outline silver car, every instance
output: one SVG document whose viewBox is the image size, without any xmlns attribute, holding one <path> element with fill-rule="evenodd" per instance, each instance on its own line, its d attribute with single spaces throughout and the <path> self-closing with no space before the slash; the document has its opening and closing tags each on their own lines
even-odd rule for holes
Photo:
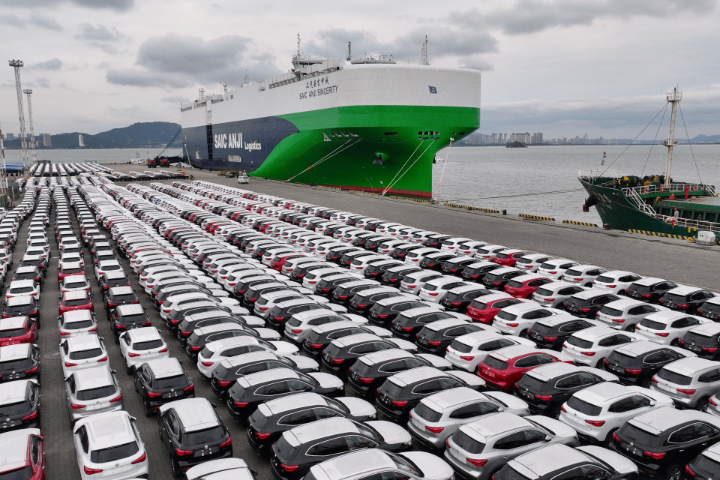
<svg viewBox="0 0 720 480">
<path fill-rule="evenodd" d="M 118 382 L 113 371 L 106 365 L 80 370 L 72 373 L 65 379 L 67 407 L 70 419 L 72 423 L 80 419 L 98 413 L 123 410 L 123 400 Z"/>
<path fill-rule="evenodd" d="M 445 443 L 446 439 L 455 433 L 461 426 L 479 419 L 487 415 L 499 412 L 507 412 L 522 416 L 529 415 L 528 404 L 514 396 L 500 392 L 488 392 L 484 394 L 466 387 L 459 387 L 439 392 L 422 399 L 418 405 L 410 411 L 410 420 L 407 426 L 411 435 L 419 442 L 432 448 L 441 448 Z"/>
<path fill-rule="evenodd" d="M 576 430 L 556 420 L 541 416 L 520 417 L 514 414 L 502 412 L 494 414 L 460 427 L 458 431 L 448 439 L 444 457 L 451 465 L 465 477 L 477 480 L 487 480 L 497 470 L 516 457 L 549 443 L 577 446 L 579 443 Z"/>
<path fill-rule="evenodd" d="M 701 411 L 707 411 L 710 397 L 720 392 L 720 363 L 699 357 L 682 358 L 665 366 L 652 378 L 650 389 L 658 391 L 672 398 L 674 403 L 682 407 L 696 408 Z"/>
<path fill-rule="evenodd" d="M 306 478 L 313 478 L 317 480 L 351 480 L 363 478 L 378 478 L 420 480 L 454 480 L 454 474 L 452 468 L 444 461 L 431 453 L 411 451 L 395 454 L 378 449 L 363 449 L 320 463 L 312 467 Z"/>
</svg>

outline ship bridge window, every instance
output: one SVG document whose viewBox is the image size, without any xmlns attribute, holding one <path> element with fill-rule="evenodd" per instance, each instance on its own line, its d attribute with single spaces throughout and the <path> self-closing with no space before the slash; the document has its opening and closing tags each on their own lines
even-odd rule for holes
<svg viewBox="0 0 720 480">
<path fill-rule="evenodd" d="M 384 135 L 387 136 L 397 136 L 398 134 L 398 132 L 385 132 Z"/>
</svg>

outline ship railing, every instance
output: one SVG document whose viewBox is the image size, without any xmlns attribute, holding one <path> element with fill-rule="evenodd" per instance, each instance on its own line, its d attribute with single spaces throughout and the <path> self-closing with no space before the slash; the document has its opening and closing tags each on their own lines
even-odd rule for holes
<svg viewBox="0 0 720 480">
<path fill-rule="evenodd" d="M 673 183 L 669 185 L 652 185 L 622 188 L 627 197 L 629 191 L 634 191 L 638 194 L 647 194 L 669 192 L 679 192 L 684 194 L 685 188 L 687 185 L 690 192 L 698 192 L 696 191 L 704 192 L 711 196 L 715 196 L 715 187 L 711 185 L 692 183 Z"/>
<path fill-rule="evenodd" d="M 659 214 L 654 214 L 655 218 L 668 224 L 673 224 L 674 220 L 674 226 L 680 228 L 688 228 L 699 231 L 706 230 L 711 231 L 720 232 L 720 223 L 689 219 L 685 218 L 670 216 Z"/>
<path fill-rule="evenodd" d="M 600 177 L 611 178 L 622 178 L 624 175 L 619 171 L 615 170 L 593 169 L 588 170 L 578 170 L 578 177 L 583 178 L 587 178 L 592 179 Z"/>
<path fill-rule="evenodd" d="M 635 190 L 631 188 L 626 188 L 628 189 L 623 189 L 624 194 L 630 201 L 636 205 L 636 207 L 648 215 L 655 216 L 656 214 L 655 210 L 643 200 Z"/>
</svg>

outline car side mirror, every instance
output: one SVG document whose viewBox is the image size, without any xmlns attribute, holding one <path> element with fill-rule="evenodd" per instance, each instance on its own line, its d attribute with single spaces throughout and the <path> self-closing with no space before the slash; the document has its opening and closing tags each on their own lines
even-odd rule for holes
<svg viewBox="0 0 720 480">
<path fill-rule="evenodd" d="M 656 401 L 652 400 L 651 399 L 650 404 L 651 407 L 656 405 Z"/>
<path fill-rule="evenodd" d="M 549 435 L 546 435 L 544 439 L 547 443 L 548 442 L 552 440 L 552 437 Z"/>
</svg>

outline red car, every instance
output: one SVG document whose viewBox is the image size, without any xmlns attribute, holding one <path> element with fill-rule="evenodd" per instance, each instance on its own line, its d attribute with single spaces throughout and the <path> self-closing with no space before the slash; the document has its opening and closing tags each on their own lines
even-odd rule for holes
<svg viewBox="0 0 720 480">
<path fill-rule="evenodd" d="M 36 323 L 30 316 L 17 316 L 15 317 L 4 318 L 0 320 L 0 346 L 27 343 L 35 343 L 37 330 Z"/>
<path fill-rule="evenodd" d="M 3 461 L 0 465 L 0 478 L 31 480 L 45 480 L 44 465 L 44 438 L 38 428 L 28 428 L 0 434 L 0 449 L 3 453 Z"/>
<path fill-rule="evenodd" d="M 62 315 L 66 312 L 76 310 L 89 310 L 94 313 L 94 306 L 90 292 L 83 290 L 78 291 L 72 291 L 64 293 L 61 297 L 59 308 L 59 315 Z"/>
<path fill-rule="evenodd" d="M 83 266 L 78 262 L 62 262 L 58 268 L 58 282 L 61 283 L 64 278 L 68 276 L 75 275 L 83 275 L 85 274 Z"/>
<path fill-rule="evenodd" d="M 517 298 L 531 298 L 534 292 L 541 286 L 554 281 L 538 274 L 527 274 L 512 278 L 504 288 L 505 292 Z"/>
<path fill-rule="evenodd" d="M 271 268 L 281 272 L 284 265 L 287 260 L 300 257 L 304 257 L 307 255 L 296 253 L 284 253 L 274 257 L 271 262 Z"/>
<path fill-rule="evenodd" d="M 491 385 L 504 391 L 512 391 L 515 384 L 526 372 L 542 365 L 558 362 L 573 363 L 571 359 L 562 353 L 549 350 L 540 349 L 525 345 L 514 345 L 497 350 L 489 354 L 478 366 L 477 375 Z"/>
<path fill-rule="evenodd" d="M 496 255 L 491 261 L 500 265 L 508 267 L 513 267 L 517 264 L 517 260 L 529 252 L 521 250 L 512 249 L 508 249 L 501 252 Z"/>
<path fill-rule="evenodd" d="M 515 298 L 507 293 L 493 293 L 489 295 L 485 295 L 475 298 L 470 304 L 467 309 L 466 314 L 474 320 L 488 325 L 492 324 L 494 318 L 501 309 L 514 304 L 521 303 L 523 300 Z"/>
</svg>

